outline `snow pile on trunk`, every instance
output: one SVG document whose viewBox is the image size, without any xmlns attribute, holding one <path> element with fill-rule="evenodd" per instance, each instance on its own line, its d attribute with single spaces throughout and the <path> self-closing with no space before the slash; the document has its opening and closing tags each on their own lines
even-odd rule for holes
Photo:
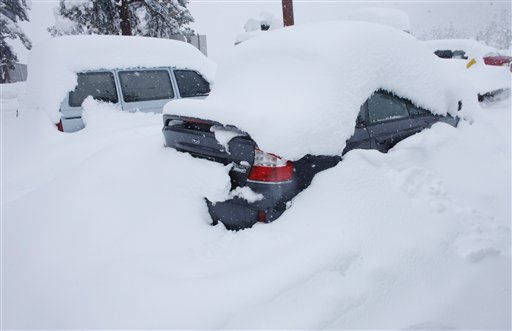
<svg viewBox="0 0 512 331">
<path fill-rule="evenodd" d="M 144 37 L 126 36 L 82 35 L 84 36 L 67 36 L 51 38 L 35 46 L 30 52 L 28 62 L 27 96 L 25 102 L 25 106 L 40 109 L 48 113 L 54 124 L 60 120 L 59 106 L 67 93 L 75 88 L 77 81 L 76 73 L 89 70 L 133 68 L 142 67 L 167 67 L 172 66 L 199 71 L 208 81 L 212 82 L 215 68 L 214 64 L 193 46 L 184 42 L 166 39 Z"/>
<path fill-rule="evenodd" d="M 348 19 L 358 21 L 372 22 L 389 26 L 399 29 L 406 32 L 410 32 L 410 22 L 409 17 L 407 13 L 401 10 L 390 8 L 381 8 L 373 7 L 371 8 L 364 8 L 353 11 L 348 14 Z"/>
<path fill-rule="evenodd" d="M 199 117 L 233 125 L 250 134 L 262 150 L 293 160 L 298 159 L 306 154 L 327 155 L 339 155 L 345 146 L 345 141 L 353 134 L 356 118 L 362 104 L 375 90 L 384 89 L 406 98 L 436 114 L 457 114 L 458 103 L 461 99 L 466 109 L 472 107 L 476 101 L 476 92 L 460 78 L 457 71 L 436 56 L 413 36 L 393 28 L 369 23 L 344 21 L 289 27 L 273 31 L 235 47 L 227 58 L 218 67 L 215 84 L 209 97 L 205 101 L 179 100 L 166 104 L 164 113 Z"/>
</svg>

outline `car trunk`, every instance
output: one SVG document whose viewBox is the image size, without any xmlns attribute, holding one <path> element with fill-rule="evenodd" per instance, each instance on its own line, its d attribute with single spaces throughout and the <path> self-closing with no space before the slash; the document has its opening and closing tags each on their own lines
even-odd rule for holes
<svg viewBox="0 0 512 331">
<path fill-rule="evenodd" d="M 221 163 L 225 165 L 233 164 L 229 174 L 231 178 L 232 187 L 242 186 L 245 184 L 251 168 L 254 162 L 256 144 L 248 134 L 232 126 L 227 126 L 214 121 L 175 115 L 163 115 L 164 122 L 163 133 L 168 147 L 172 147 L 179 151 L 188 153 L 195 157 L 203 158 L 215 162 Z"/>
</svg>

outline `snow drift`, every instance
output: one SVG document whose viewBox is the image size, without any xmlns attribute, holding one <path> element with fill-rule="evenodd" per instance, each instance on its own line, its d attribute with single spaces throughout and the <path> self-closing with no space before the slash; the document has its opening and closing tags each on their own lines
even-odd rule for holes
<svg viewBox="0 0 512 331">
<path fill-rule="evenodd" d="M 397 144 L 387 155 L 370 150 L 352 150 L 339 165 L 317 175 L 311 186 L 293 201 L 293 207 L 277 221 L 236 232 L 208 225 L 210 218 L 202 197 L 215 198 L 229 193 L 230 185 L 227 167 L 163 147 L 161 116 L 149 113 L 125 113 L 108 104 L 89 99 L 83 104 L 89 126 L 75 134 L 66 136 L 49 127 L 45 115 L 35 110 L 15 114 L 15 102 L 4 103 L 17 95 L 12 86 L 2 86 L 2 234 L 2 329 L 156 329 L 284 329 L 401 329 L 471 329 L 476 330 L 511 329 L 510 279 L 511 123 L 510 100 L 476 113 L 473 126 L 463 121 L 457 129 L 440 123 Z"/>
<path fill-rule="evenodd" d="M 353 133 L 356 117 L 364 101 L 377 89 L 384 89 L 406 98 L 436 114 L 457 114 L 458 101 L 462 100 L 466 110 L 476 102 L 476 93 L 462 80 L 454 69 L 436 56 L 413 36 L 394 28 L 370 23 L 345 21 L 296 26 L 267 32 L 236 47 L 219 66 L 216 76 L 216 81 L 209 98 L 203 101 L 187 100 L 172 101 L 165 106 L 164 113 L 199 117 L 237 126 L 250 134 L 263 150 L 294 160 L 306 154 L 327 155 L 340 155 L 346 141 Z"/>
<path fill-rule="evenodd" d="M 24 105 L 33 108 L 38 108 L 48 113 L 53 122 L 57 123 L 60 119 L 59 107 L 62 100 L 69 91 L 73 90 L 77 83 L 77 72 L 89 70 L 146 67 L 160 67 L 172 66 L 199 71 L 210 83 L 213 79 L 215 67 L 213 63 L 194 47 L 184 42 L 166 39 L 129 36 L 116 36 L 92 35 L 60 37 L 50 38 L 36 45 L 30 52 L 28 62 L 29 72 L 27 82 L 27 94 Z"/>
</svg>

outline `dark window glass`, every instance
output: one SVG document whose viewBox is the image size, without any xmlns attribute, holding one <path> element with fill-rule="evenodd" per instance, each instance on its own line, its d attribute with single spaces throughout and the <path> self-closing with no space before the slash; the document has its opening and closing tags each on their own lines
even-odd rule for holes
<svg viewBox="0 0 512 331">
<path fill-rule="evenodd" d="M 430 112 L 427 110 L 417 106 L 411 103 L 408 103 L 408 104 L 410 115 L 414 116 L 417 115 L 429 114 Z"/>
<path fill-rule="evenodd" d="M 77 86 L 74 91 L 69 93 L 69 105 L 72 107 L 80 107 L 85 99 L 91 95 L 94 99 L 109 102 L 116 103 L 118 102 L 118 98 L 115 86 L 114 77 L 111 72 L 92 72 L 90 73 L 81 73 L 77 74 Z"/>
<path fill-rule="evenodd" d="M 208 82 L 200 75 L 197 72 L 188 70 L 174 70 L 174 72 L 180 93 L 180 96 L 184 98 L 188 97 L 203 96 L 208 95 L 210 91 L 210 87 Z"/>
<path fill-rule="evenodd" d="M 438 50 L 434 52 L 438 57 L 447 59 L 451 59 L 453 56 L 453 52 L 450 50 Z"/>
<path fill-rule="evenodd" d="M 397 119 L 408 117 L 408 112 L 406 107 L 402 100 L 392 95 L 385 93 L 377 92 L 368 99 L 368 108 L 369 122 L 373 123 Z"/>
<path fill-rule="evenodd" d="M 465 51 L 461 50 L 455 50 L 457 51 L 453 51 L 453 55 L 452 58 L 459 59 L 467 59 L 468 57 L 466 55 Z"/>
<path fill-rule="evenodd" d="M 360 107 L 360 111 L 357 117 L 356 122 L 357 125 L 364 125 L 366 122 L 366 117 L 364 104 Z"/>
<path fill-rule="evenodd" d="M 141 70 L 139 71 L 127 71 L 119 72 L 119 77 L 121 86 L 123 93 L 123 98 L 125 102 L 131 102 L 155 100 L 166 99 L 170 99 L 174 98 L 174 92 L 171 85 L 169 74 L 167 70 Z"/>
</svg>

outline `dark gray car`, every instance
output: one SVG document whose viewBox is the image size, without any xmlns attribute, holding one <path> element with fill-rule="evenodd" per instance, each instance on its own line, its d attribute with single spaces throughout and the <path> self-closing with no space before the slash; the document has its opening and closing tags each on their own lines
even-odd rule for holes
<svg viewBox="0 0 512 331">
<path fill-rule="evenodd" d="M 163 132 L 167 146 L 183 152 L 187 152 L 194 156 L 207 159 L 227 165 L 232 164 L 230 174 L 232 190 L 247 186 L 253 191 L 264 195 L 261 200 L 253 202 L 237 197 L 221 202 L 213 203 L 207 200 L 208 208 L 214 224 L 220 221 L 229 229 L 236 230 L 248 228 L 258 222 L 271 222 L 278 218 L 289 207 L 289 203 L 296 195 L 309 186 L 315 174 L 332 167 L 342 160 L 342 155 L 354 149 L 374 149 L 385 153 L 400 141 L 419 132 L 437 122 L 444 122 L 453 126 L 457 125 L 458 119 L 449 115 L 445 116 L 434 115 L 429 111 L 416 106 L 410 101 L 379 89 L 361 107 L 352 137 L 346 141 L 346 146 L 341 156 L 321 156 L 307 155 L 299 160 L 291 162 L 260 150 L 249 134 L 241 131 L 235 127 L 207 120 L 167 114 L 163 116 L 164 123 Z M 216 140 L 214 132 L 219 129 L 231 131 L 236 135 L 228 144 L 228 150 Z"/>
</svg>

